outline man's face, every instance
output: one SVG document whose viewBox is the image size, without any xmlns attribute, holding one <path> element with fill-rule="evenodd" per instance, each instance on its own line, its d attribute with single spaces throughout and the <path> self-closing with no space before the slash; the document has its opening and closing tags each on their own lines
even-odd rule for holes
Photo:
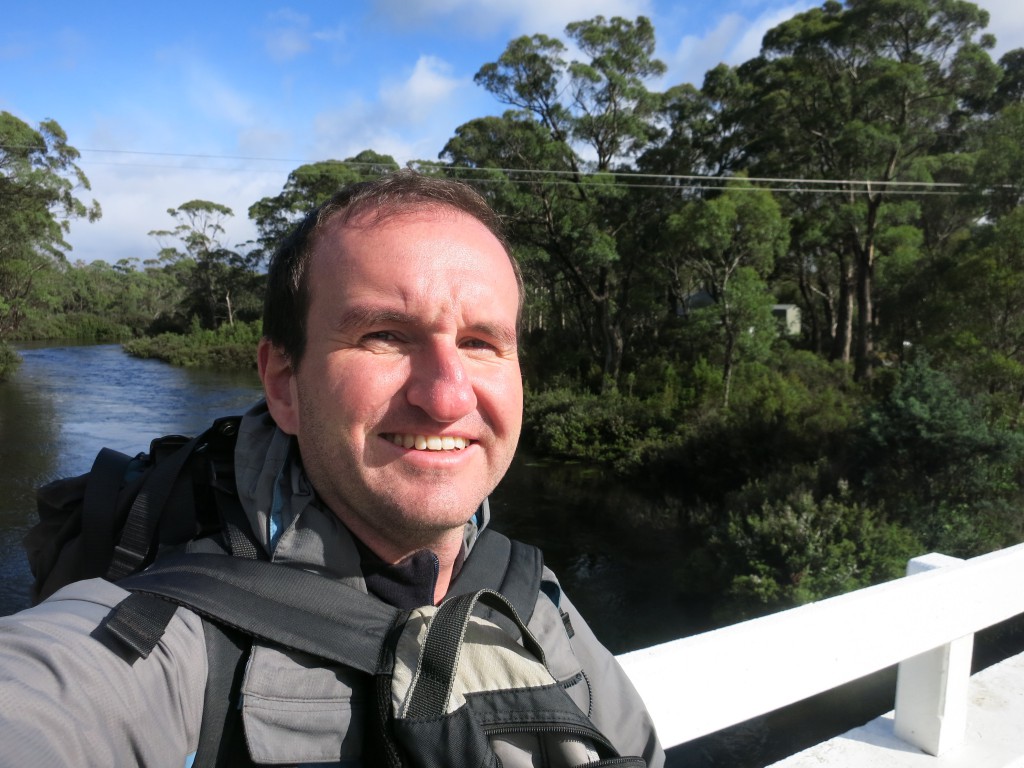
<svg viewBox="0 0 1024 768">
<path fill-rule="evenodd" d="M 261 365 L 273 416 L 282 430 L 297 435 L 305 469 L 324 502 L 365 542 L 377 550 L 418 548 L 446 533 L 459 530 L 508 469 L 520 434 L 523 397 L 516 338 L 518 287 L 509 258 L 496 238 L 477 220 L 448 208 L 400 214 L 378 223 L 360 217 L 346 226 L 329 223 L 314 245 L 309 274 L 310 297 L 306 351 L 297 372 L 283 361 L 276 379 L 265 358 L 285 359 L 275 350 L 261 350 Z"/>
</svg>

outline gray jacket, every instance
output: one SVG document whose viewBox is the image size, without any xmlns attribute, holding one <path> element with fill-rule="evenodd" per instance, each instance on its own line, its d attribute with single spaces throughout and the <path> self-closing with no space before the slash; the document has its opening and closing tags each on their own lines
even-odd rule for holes
<svg viewBox="0 0 1024 768">
<path fill-rule="evenodd" d="M 108 612 L 128 594 L 122 588 L 99 579 L 66 586 L 41 605 L 0 620 L 0 766 L 135 766 L 178 768 L 189 765 L 197 748 L 207 673 L 207 658 L 202 621 L 187 609 L 179 609 L 153 654 L 130 665 L 90 636 Z M 256 763 L 275 765 L 317 763 L 358 765 L 362 750 L 362 713 L 368 702 L 364 675 L 345 668 L 324 667 L 306 656 L 256 644 L 249 658 L 242 686 L 242 715 L 248 748 Z M 328 567 L 340 579 L 366 592 L 355 542 L 337 518 L 319 506 L 298 461 L 292 459 L 292 440 L 276 428 L 262 404 L 243 418 L 235 459 L 239 495 L 255 532 L 274 560 Z M 541 643 L 556 679 L 578 681 L 568 688 L 574 699 L 623 754 L 643 755 L 653 767 L 665 761 L 645 707 L 612 655 L 601 645 L 564 594 L 558 607 L 542 593 L 529 626 Z M 471 557 L 478 526 L 467 524 L 464 556 Z M 569 614 L 575 635 L 569 640 L 558 608 Z M 557 583 L 553 574 L 545 568 L 544 579 Z"/>
</svg>

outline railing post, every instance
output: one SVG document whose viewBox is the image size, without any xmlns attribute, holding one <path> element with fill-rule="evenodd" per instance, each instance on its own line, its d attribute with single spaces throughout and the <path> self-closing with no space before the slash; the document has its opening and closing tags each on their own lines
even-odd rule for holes
<svg viewBox="0 0 1024 768">
<path fill-rule="evenodd" d="M 938 756 L 960 745 L 965 737 L 968 694 L 973 643 L 973 635 L 968 635 L 901 662 L 898 668 L 894 721 L 894 732 L 896 736 L 932 755 Z M 933 553 L 909 560 L 907 576 L 964 561 L 957 558 Z"/>
</svg>

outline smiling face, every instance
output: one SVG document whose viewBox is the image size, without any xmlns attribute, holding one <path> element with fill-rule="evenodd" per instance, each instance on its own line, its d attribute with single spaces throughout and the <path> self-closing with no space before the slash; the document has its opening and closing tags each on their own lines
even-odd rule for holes
<svg viewBox="0 0 1024 768">
<path fill-rule="evenodd" d="M 382 557 L 394 560 L 422 547 L 456 546 L 465 522 L 508 470 L 520 433 L 523 397 L 516 336 L 518 285 L 508 255 L 493 234 L 477 220 L 453 209 L 433 207 L 374 220 L 364 215 L 347 224 L 328 223 L 313 245 L 306 348 L 297 371 L 282 351 L 265 340 L 260 347 L 260 369 L 271 413 L 281 430 L 297 436 L 305 470 L 321 498 L 359 538 Z"/>
</svg>

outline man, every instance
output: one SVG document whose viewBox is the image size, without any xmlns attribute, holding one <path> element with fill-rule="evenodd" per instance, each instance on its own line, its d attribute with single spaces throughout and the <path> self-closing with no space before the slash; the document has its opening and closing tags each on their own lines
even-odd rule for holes
<svg viewBox="0 0 1024 768">
<path fill-rule="evenodd" d="M 519 437 L 523 397 L 516 345 L 522 281 L 500 233 L 497 217 L 468 187 L 404 172 L 345 190 L 308 217 L 279 249 L 271 264 L 258 364 L 266 399 L 242 420 L 235 456 L 239 497 L 256 537 L 274 561 L 325 568 L 334 576 L 399 608 L 439 603 L 466 561 L 488 517 L 486 498 L 508 469 Z M 155 652 L 129 666 L 89 635 L 126 593 L 114 584 L 96 580 L 74 584 L 35 608 L 0 623 L 0 765 L 190 765 L 197 747 L 208 670 L 202 621 L 188 610 L 178 609 Z M 258 764 L 358 764 L 362 753 L 362 718 L 369 701 L 363 674 L 256 642 L 246 665 L 241 691 L 245 745 Z M 553 675 L 623 754 L 637 754 L 660 766 L 663 756 L 645 709 L 624 674 L 557 588 L 540 596 L 529 626 L 544 647 Z M 574 629 L 571 639 L 565 629 L 563 611 Z"/>
</svg>

